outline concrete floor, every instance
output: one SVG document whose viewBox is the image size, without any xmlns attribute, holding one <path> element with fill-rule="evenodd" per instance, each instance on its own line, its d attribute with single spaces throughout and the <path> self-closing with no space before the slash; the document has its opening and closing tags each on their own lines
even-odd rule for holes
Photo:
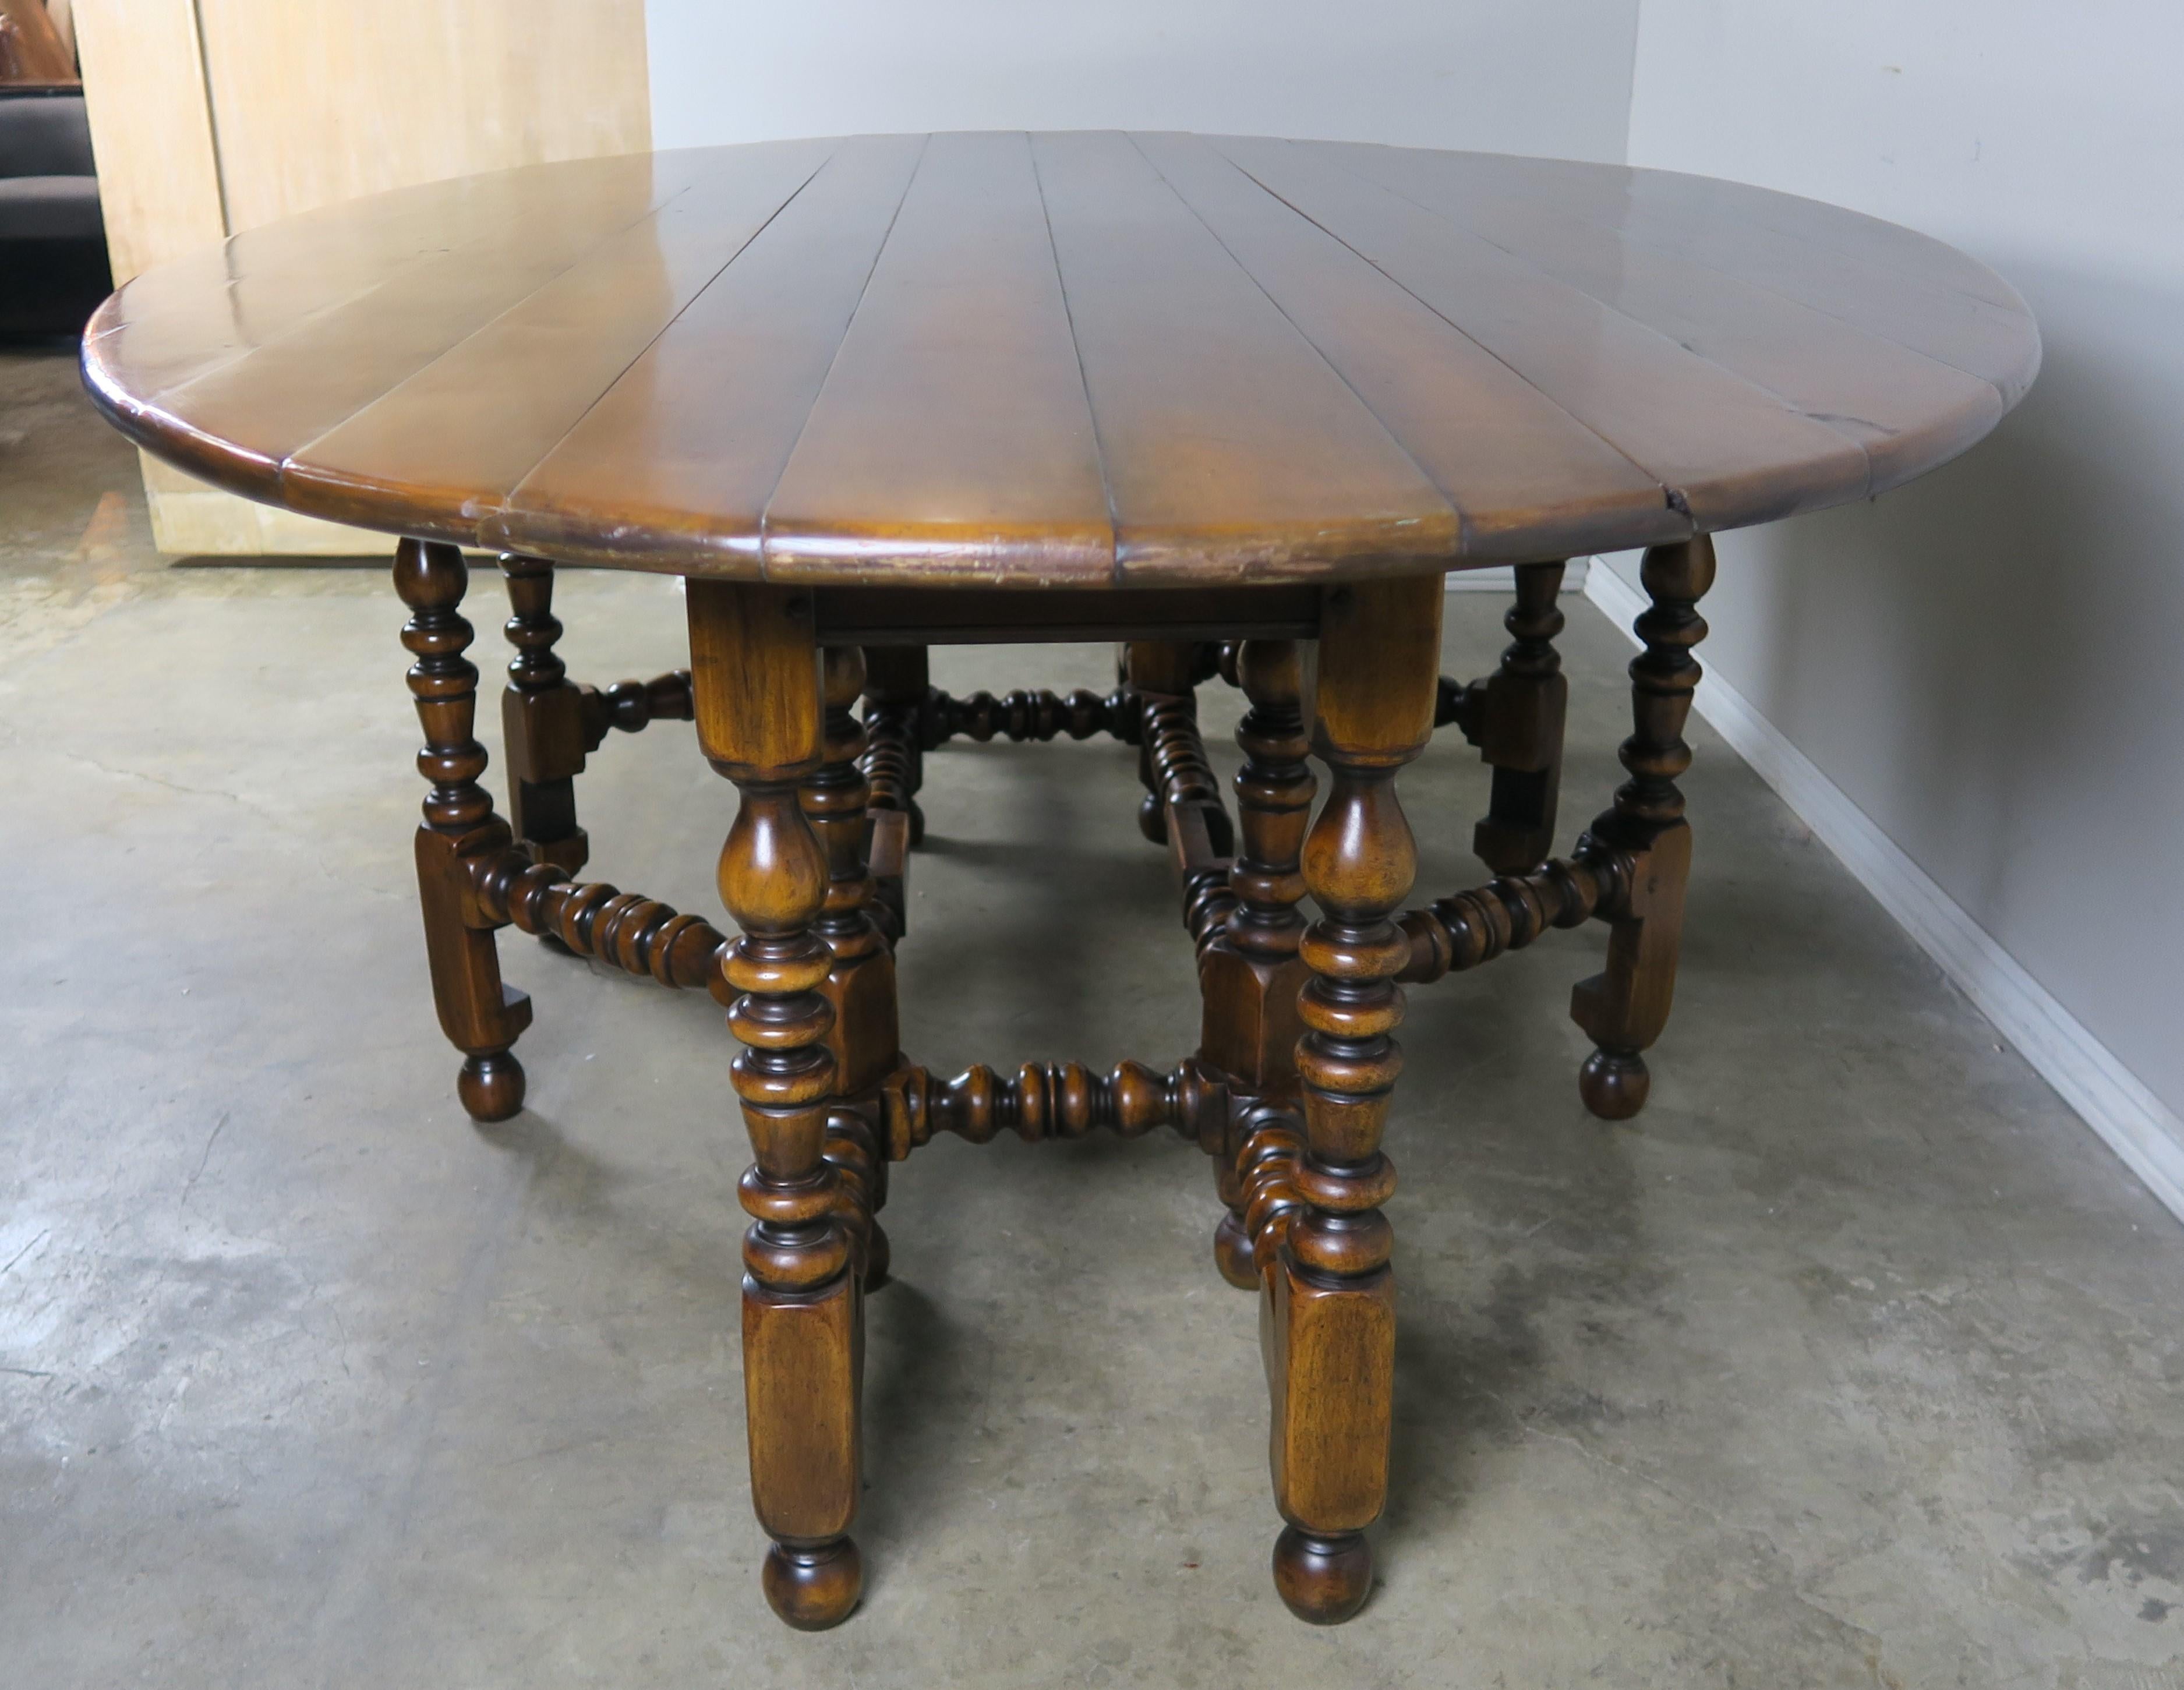
<svg viewBox="0 0 2184 1690">
<path fill-rule="evenodd" d="M 673 1685 L 2053 1686 L 2126 1690 L 2184 1685 L 2183 1234 L 1765 789 L 1701 726 L 1689 789 L 1701 840 L 1679 1006 L 1636 1129 L 1603 1128 L 1579 1107 L 1568 986 L 1594 967 L 1602 936 L 1580 931 L 1413 995 L 1391 1146 L 1403 1326 L 1396 1485 L 1372 1605 L 1344 1630 L 1302 1628 L 1275 1600 L 1253 1304 L 1213 1274 L 1211 1170 L 1178 1141 L 931 1146 L 899 1171 L 888 1216 L 900 1280 L 871 1305 L 866 1604 L 836 1632 L 791 1635 L 763 1607 L 740 1442 L 735 1179 L 744 1160 L 715 1007 L 504 938 L 508 974 L 534 994 L 530 1113 L 490 1133 L 465 1123 L 429 1003 L 406 845 L 420 796 L 394 600 L 378 570 L 160 569 L 150 554 L 131 454 L 91 419 L 64 357 L 0 359 L 0 836 L 18 897 L 0 1018 L 0 1682 L 25 1686 Z M 1137 838 L 1129 754 L 1071 744 L 935 754 L 904 972 L 907 1044 L 928 1063 L 1180 1057 L 1195 1032 L 1191 973 L 1162 855 Z M 732 800 L 678 723 L 609 745 L 579 788 L 599 875 L 702 911 Z M 582 573 L 560 595 L 573 672 L 604 682 L 679 661 L 674 583 Z M 1564 644 L 1574 682 L 1567 825 L 1609 790 L 1627 648 L 1582 602 Z M 1460 744 L 1438 744 L 1406 781 L 1432 896 L 1482 878 L 1462 849 L 1484 783 Z M 1105 653 L 1079 648 L 946 653 L 947 684 L 1103 683 Z M 1496 600 L 1451 598 L 1449 667 L 1478 672 L 1497 648 Z M 1213 690 L 1210 727 L 1225 745 L 1234 695 Z"/>
</svg>

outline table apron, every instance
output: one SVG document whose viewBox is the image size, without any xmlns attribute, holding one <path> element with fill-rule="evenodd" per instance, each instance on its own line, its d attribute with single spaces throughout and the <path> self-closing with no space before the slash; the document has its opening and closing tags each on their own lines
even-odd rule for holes
<svg viewBox="0 0 2184 1690">
<path fill-rule="evenodd" d="M 820 644 L 886 645 L 1055 643 L 1139 639 L 1314 639 L 1318 634 L 1323 587 L 1316 584 L 1208 589 L 1112 589 L 1094 592 L 1008 588 L 821 588 L 812 590 L 815 627 Z"/>
</svg>

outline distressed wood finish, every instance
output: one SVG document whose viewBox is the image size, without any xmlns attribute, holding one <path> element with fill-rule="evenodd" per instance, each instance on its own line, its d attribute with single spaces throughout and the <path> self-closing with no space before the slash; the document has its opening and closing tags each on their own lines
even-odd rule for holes
<svg viewBox="0 0 2184 1690">
<path fill-rule="evenodd" d="M 1103 588 L 1370 577 L 1657 544 L 1869 494 L 1932 468 L 1990 430 L 2037 369 L 2039 340 L 2021 301 L 2000 277 L 1920 236 L 1786 196 L 1614 167 L 1345 144 L 1114 132 L 876 137 L 786 142 L 538 166 L 404 191 L 237 234 L 222 252 L 156 266 L 127 283 L 90 326 L 85 376 L 99 405 L 149 451 L 231 492 L 338 522 L 571 561 L 817 585 Z"/>
<path fill-rule="evenodd" d="M 1114 133 L 853 137 L 596 161 L 422 187 L 257 231 L 131 282 L 92 325 L 84 370 L 98 403 L 148 449 L 253 497 L 404 533 L 394 563 L 429 790 L 415 845 L 433 992 L 469 1113 L 497 1122 L 521 1108 L 526 999 L 501 984 L 494 933 L 510 924 L 584 958 L 719 1000 L 739 1046 L 730 1076 L 749 1141 L 742 1313 L 749 1470 L 768 1601 L 794 1626 L 833 1626 L 857 1605 L 864 1298 L 889 1279 L 888 1170 L 937 1135 L 1039 1141 L 1172 1129 L 1215 1158 L 1219 1272 L 1261 1294 L 1279 1594 L 1305 1620 L 1346 1620 L 1372 1588 L 1366 1531 L 1386 1505 L 1396 1329 L 1387 1155 L 1407 985 L 1484 966 L 1559 928 L 1606 925 L 1605 969 L 1574 989 L 1571 1012 L 1596 1047 L 1580 1077 L 1585 1105 L 1613 1120 L 1641 1108 L 1673 990 L 1691 842 L 1679 788 L 1715 529 L 1869 494 L 1964 449 L 2025 390 L 2039 355 L 2031 321 L 2006 283 L 1922 237 L 1801 200 L 1637 170 L 1323 143 Z M 939 1076 L 900 1051 L 895 950 L 905 940 L 925 753 L 948 741 L 1104 737 L 1136 752 L 1145 836 L 1167 847 L 1203 996 L 1199 1048 L 1177 1064 L 1028 1063 Z M 575 784 L 610 733 L 683 718 L 739 800 L 719 862 L 722 923 L 592 880 Z M 1625 781 L 1566 856 L 1553 856 L 1568 688 L 1555 646 L 1563 556 L 1646 546 Z M 685 575 L 690 667 L 598 689 L 568 676 L 552 584 L 564 561 Z M 1494 771 L 1473 841 L 1491 878 L 1404 914 L 1418 855 L 1395 782 L 1440 725 L 1457 727 Z M 1117 688 L 950 696 L 930 684 L 932 644 L 1117 641 Z M 504 551 L 508 821 L 483 788 L 461 543 Z M 1483 680 L 1438 676 L 1443 572 L 1493 561 L 1517 566 L 1507 648 Z M 1245 694 L 1233 820 L 1200 728 L 1198 689 L 1218 676 Z"/>
</svg>

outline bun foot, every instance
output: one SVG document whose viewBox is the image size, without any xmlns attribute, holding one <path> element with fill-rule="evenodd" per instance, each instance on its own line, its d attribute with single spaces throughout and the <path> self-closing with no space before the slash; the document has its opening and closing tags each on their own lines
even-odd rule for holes
<svg viewBox="0 0 2184 1690">
<path fill-rule="evenodd" d="M 814 1548 L 790 1548 L 777 1542 L 770 1547 L 762 1568 L 762 1587 L 770 1606 L 780 1619 L 794 1628 L 806 1631 L 825 1630 L 844 1620 L 857 1604 L 861 1591 L 861 1558 L 853 1541 L 844 1537 Z"/>
<path fill-rule="evenodd" d="M 1261 1275 L 1255 1260 L 1252 1244 L 1238 1214 L 1232 1211 L 1224 1213 L 1214 1235 L 1214 1253 L 1219 1272 L 1226 1282 L 1240 1290 L 1256 1291 L 1261 1287 Z"/>
<path fill-rule="evenodd" d="M 522 1066 L 510 1051 L 471 1054 L 462 1067 L 457 1079 L 458 1099 L 474 1121 L 490 1124 L 513 1118 L 523 1107 L 526 1081 Z"/>
<path fill-rule="evenodd" d="M 1300 1619 L 1315 1625 L 1337 1625 L 1352 1617 L 1364 1605 L 1373 1581 L 1373 1559 L 1370 1548 L 1360 1532 L 1312 1536 L 1292 1525 L 1285 1528 L 1277 1539 L 1273 1555 L 1273 1569 L 1277 1591 L 1290 1610 Z"/>
<path fill-rule="evenodd" d="M 1650 1074 L 1643 1058 L 1635 1052 L 1620 1052 L 1597 1049 L 1581 1067 L 1579 1085 L 1581 1098 L 1590 1113 L 1604 1120 L 1620 1121 L 1634 1118 L 1644 1107 L 1650 1091 Z"/>
</svg>

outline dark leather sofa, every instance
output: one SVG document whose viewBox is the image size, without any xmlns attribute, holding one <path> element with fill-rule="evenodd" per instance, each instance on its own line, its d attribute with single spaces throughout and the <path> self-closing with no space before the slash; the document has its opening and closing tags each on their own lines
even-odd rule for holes
<svg viewBox="0 0 2184 1690">
<path fill-rule="evenodd" d="M 83 97 L 80 93 L 10 89 L 0 84 L 0 336 L 73 336 L 112 286 Z"/>
</svg>

